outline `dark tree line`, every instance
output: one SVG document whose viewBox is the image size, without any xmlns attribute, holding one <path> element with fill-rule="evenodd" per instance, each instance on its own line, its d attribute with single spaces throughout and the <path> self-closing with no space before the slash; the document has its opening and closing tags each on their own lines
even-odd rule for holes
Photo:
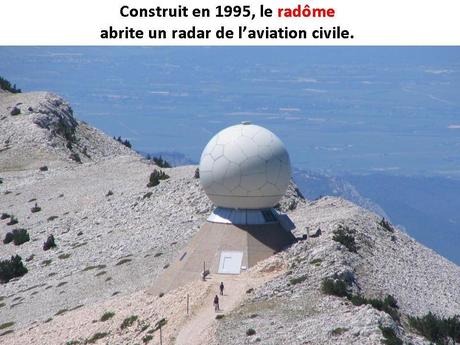
<svg viewBox="0 0 460 345">
<path fill-rule="evenodd" d="M 132 145 L 131 144 L 127 139 L 123 140 L 120 135 L 117 139 L 114 135 L 113 139 L 117 141 L 125 146 L 129 148 L 132 148 Z"/>
<path fill-rule="evenodd" d="M 0 76 L 0 89 L 8 91 L 12 93 L 21 93 L 21 89 L 18 89 L 15 84 L 12 85 L 9 81 L 5 79 Z"/>
<path fill-rule="evenodd" d="M 156 165 L 161 168 L 170 168 L 172 167 L 170 163 L 167 160 L 163 159 L 160 155 L 159 157 L 151 156 L 150 154 L 146 154 L 146 159 L 151 160 L 153 160 Z"/>
</svg>

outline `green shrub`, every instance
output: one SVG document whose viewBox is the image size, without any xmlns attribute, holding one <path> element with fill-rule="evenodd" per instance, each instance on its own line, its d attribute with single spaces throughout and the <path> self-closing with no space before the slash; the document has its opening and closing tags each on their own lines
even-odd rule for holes
<svg viewBox="0 0 460 345">
<path fill-rule="evenodd" d="M 167 319 L 165 318 L 160 319 L 158 322 L 157 321 L 153 329 L 153 333 L 154 332 L 160 329 L 160 327 L 162 327 L 166 325 L 167 323 Z"/>
<path fill-rule="evenodd" d="M 153 336 L 151 335 L 147 335 L 143 337 L 142 340 L 144 344 L 146 344 L 151 340 L 153 339 Z"/>
<path fill-rule="evenodd" d="M 11 217 L 10 216 L 10 215 L 6 213 L 2 213 L 0 216 L 0 219 L 3 220 Z"/>
<path fill-rule="evenodd" d="M 18 255 L 12 256 L 10 260 L 0 260 L 0 282 L 6 283 L 13 278 L 22 276 L 28 272 L 27 268 L 22 264 L 22 258 Z"/>
<path fill-rule="evenodd" d="M 171 167 L 170 163 L 165 160 L 160 156 L 158 157 L 152 157 L 152 159 L 155 163 L 155 164 L 161 168 L 171 168 Z"/>
<path fill-rule="evenodd" d="M 248 336 L 251 336 L 256 334 L 256 332 L 253 328 L 249 328 L 246 332 L 247 337 Z"/>
<path fill-rule="evenodd" d="M 342 334 L 346 332 L 347 330 L 348 332 L 348 328 L 339 327 L 334 329 L 331 332 L 332 335 L 337 336 Z"/>
<path fill-rule="evenodd" d="M 18 89 L 15 84 L 12 85 L 9 81 L 5 79 L 0 76 L 0 89 L 8 91 L 12 93 L 21 93 L 21 89 Z"/>
<path fill-rule="evenodd" d="M 150 327 L 150 323 L 149 322 L 144 320 L 144 321 L 139 322 L 140 329 L 139 333 L 142 333 L 143 332 Z"/>
<path fill-rule="evenodd" d="M 361 297 L 364 302 L 364 304 L 368 304 L 372 306 L 374 308 L 378 310 L 383 310 L 384 306 L 384 302 L 382 300 L 376 299 L 373 298 L 369 299 L 362 297 Z"/>
<path fill-rule="evenodd" d="M 359 295 L 355 295 L 351 294 L 348 290 L 347 285 L 344 281 L 340 279 L 336 280 L 328 278 L 322 281 L 321 288 L 322 292 L 326 294 L 341 297 L 346 297 L 354 305 L 359 306 L 365 304 L 371 305 L 374 308 L 378 310 L 383 311 L 390 315 L 395 321 L 399 321 L 400 316 L 398 310 L 398 305 L 396 300 L 392 295 L 387 295 L 384 300 L 377 299 L 373 298 L 368 299 L 363 296 Z"/>
<path fill-rule="evenodd" d="M 37 203 L 34 204 L 36 205 L 29 210 L 33 213 L 35 213 L 39 212 L 43 209 L 37 205 Z"/>
<path fill-rule="evenodd" d="M 129 148 L 132 148 L 132 144 L 130 143 L 128 139 L 123 140 L 120 135 L 117 139 L 114 135 L 113 139 L 117 141 L 123 145 Z"/>
<path fill-rule="evenodd" d="M 131 326 L 138 318 L 138 316 L 137 315 L 133 315 L 129 317 L 124 319 L 120 327 L 122 330 L 127 328 Z"/>
<path fill-rule="evenodd" d="M 395 298 L 391 295 L 387 295 L 385 299 L 384 300 L 384 304 L 385 304 L 393 308 L 399 308 L 399 307 Z"/>
<path fill-rule="evenodd" d="M 12 326 L 16 323 L 14 322 L 5 322 L 7 323 L 0 324 L 0 330 L 11 327 Z"/>
<path fill-rule="evenodd" d="M 356 243 L 355 242 L 355 238 L 351 235 L 352 231 L 347 227 L 340 225 L 339 228 L 334 231 L 334 233 L 333 240 L 340 243 L 346 247 L 350 252 L 352 252 L 356 253 L 357 251 Z"/>
<path fill-rule="evenodd" d="M 10 114 L 10 115 L 15 116 L 19 115 L 20 113 L 21 115 L 21 109 L 16 106 L 15 106 L 11 109 Z"/>
<path fill-rule="evenodd" d="M 395 231 L 392 225 L 384 218 L 382 218 L 380 222 L 378 224 L 386 230 L 392 233 Z"/>
<path fill-rule="evenodd" d="M 104 322 L 112 318 L 115 314 L 114 312 L 106 312 L 101 316 L 100 321 L 103 322 Z"/>
<path fill-rule="evenodd" d="M 9 226 L 17 224 L 18 222 L 17 218 L 13 215 L 10 216 L 10 221 L 6 224 Z"/>
<path fill-rule="evenodd" d="M 30 237 L 26 229 L 17 229 L 13 230 L 13 243 L 18 246 L 26 242 L 30 241 Z"/>
<path fill-rule="evenodd" d="M 332 295 L 340 297 L 346 297 L 350 296 L 345 282 L 341 280 L 325 279 L 322 281 L 321 288 L 322 292 L 329 295 Z"/>
<path fill-rule="evenodd" d="M 105 337 L 110 334 L 106 332 L 96 332 L 91 338 L 87 339 L 87 341 L 85 342 L 92 344 L 90 343 L 95 343 L 96 341 Z"/>
<path fill-rule="evenodd" d="M 123 265 L 123 264 L 131 262 L 133 260 L 126 258 L 128 259 L 123 259 L 116 263 L 116 266 Z"/>
<path fill-rule="evenodd" d="M 397 302 L 395 298 L 391 295 L 387 295 L 384 300 L 377 299 L 373 298 L 368 299 L 360 295 L 350 295 L 348 298 L 353 304 L 358 306 L 360 305 L 367 304 L 380 311 L 383 311 L 390 315 L 395 321 L 399 321 L 399 315 Z"/>
<path fill-rule="evenodd" d="M 98 265 L 94 266 L 89 266 L 85 267 L 82 271 L 88 271 L 96 269 L 100 269 L 99 270 L 106 268 L 106 265 Z"/>
<path fill-rule="evenodd" d="M 160 170 L 154 169 L 154 170 L 150 175 L 149 180 L 149 184 L 148 182 L 147 187 L 152 187 L 157 186 L 160 182 L 160 180 L 164 180 L 169 178 L 169 176 L 167 174 Z"/>
<path fill-rule="evenodd" d="M 13 233 L 11 232 L 9 232 L 5 234 L 5 238 L 3 239 L 3 243 L 6 244 L 8 244 L 12 242 L 14 238 Z"/>
<path fill-rule="evenodd" d="M 26 229 L 16 229 L 11 232 L 12 233 L 7 233 L 3 242 L 6 244 L 12 241 L 16 245 L 20 245 L 30 240 L 30 237 Z"/>
<path fill-rule="evenodd" d="M 382 342 L 383 344 L 388 345 L 403 345 L 403 344 L 402 340 L 398 337 L 397 336 L 394 330 L 390 327 L 386 327 L 380 326 L 380 329 L 382 332 L 383 337 L 385 338 Z"/>
<path fill-rule="evenodd" d="M 224 318 L 224 314 L 219 314 L 217 315 L 216 315 L 215 319 L 218 320 L 223 319 Z"/>
<path fill-rule="evenodd" d="M 358 306 L 365 304 L 367 300 L 363 297 L 360 295 L 353 295 L 348 299 L 351 301 L 353 305 Z"/>
<path fill-rule="evenodd" d="M 42 260 L 42 264 L 44 267 L 50 265 L 52 263 L 52 259 L 48 259 L 43 261 Z"/>
<path fill-rule="evenodd" d="M 151 192 L 146 192 L 148 193 L 144 194 L 143 199 L 149 198 L 154 194 Z"/>
<path fill-rule="evenodd" d="M 74 161 L 78 163 L 82 163 L 81 159 L 78 153 L 74 153 L 74 152 L 70 154 L 69 158 Z"/>
<path fill-rule="evenodd" d="M 299 277 L 293 278 L 292 277 L 289 281 L 289 282 L 291 285 L 295 285 L 301 283 L 307 279 L 307 275 L 304 275 Z"/>
<path fill-rule="evenodd" d="M 449 338 L 452 343 L 460 342 L 460 315 L 447 318 L 441 318 L 430 312 L 422 317 L 409 317 L 409 325 L 416 330 L 419 334 L 423 336 L 431 342 L 441 345 L 449 343 Z"/>
<path fill-rule="evenodd" d="M 43 246 L 43 250 L 46 251 L 52 248 L 54 248 L 56 247 L 55 240 L 53 235 L 49 235 L 47 239 L 44 243 Z"/>
</svg>

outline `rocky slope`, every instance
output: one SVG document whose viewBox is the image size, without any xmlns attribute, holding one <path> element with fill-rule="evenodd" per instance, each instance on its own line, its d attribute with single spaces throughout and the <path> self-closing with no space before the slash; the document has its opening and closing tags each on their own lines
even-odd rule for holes
<svg viewBox="0 0 460 345">
<path fill-rule="evenodd" d="M 380 344 L 383 338 L 380 326 L 391 327 L 405 343 L 422 344 L 428 343 L 407 325 L 407 315 L 423 315 L 430 311 L 442 316 L 458 314 L 460 310 L 460 268 L 415 241 L 403 232 L 379 225 L 380 217 L 340 198 L 327 197 L 311 202 L 304 200 L 292 184 L 281 203 L 282 210 L 287 212 L 298 228 L 294 232 L 299 238 L 308 233 L 318 235 L 308 237 L 250 270 L 241 277 L 240 283 L 224 276 L 214 276 L 207 282 L 196 282 L 160 297 L 151 293 L 157 277 L 177 255 L 205 220 L 212 207 L 194 176 L 195 166 L 163 169 L 170 177 L 155 187 L 147 188 L 148 176 L 156 167 L 100 132 L 75 120 L 67 104 L 60 98 L 46 92 L 20 95 L 0 95 L 0 134 L 2 142 L 9 140 L 9 148 L 0 152 L 0 213 L 14 214 L 20 223 L 8 227 L 8 219 L 0 221 L 0 237 L 15 228 L 26 228 L 31 240 L 19 246 L 0 243 L 0 258 L 4 259 L 16 253 L 22 257 L 29 272 L 25 275 L 0 286 L 0 342 L 7 344 L 57 344 L 94 342 L 112 344 L 159 343 L 159 332 L 155 325 L 163 318 L 167 319 L 162 333 L 168 345 L 184 338 L 183 330 L 202 325 L 200 317 L 206 316 L 206 334 L 197 334 L 189 343 L 228 344 L 244 344 L 258 342 L 265 344 Z M 330 278 L 345 280 L 351 293 L 381 299 L 390 293 L 398 301 L 400 320 L 396 321 L 388 314 L 367 305 L 355 306 L 345 298 L 326 295 L 321 290 L 321 281 Z M 220 279 L 228 279 L 229 289 L 234 305 L 233 310 L 225 309 L 223 318 L 209 320 L 210 300 Z M 345 227 L 356 243 L 356 253 L 334 240 L 334 231 Z M 41 246 L 49 234 L 55 235 L 57 248 L 45 252 Z M 80 164 L 68 158 L 71 153 L 83 154 L 84 146 L 89 156 Z M 185 295 L 191 295 L 191 315 L 185 316 Z M 68 148 L 66 134 L 74 128 L 75 144 Z M 122 327 L 124 319 L 137 316 L 130 326 Z M 99 320 L 108 310 L 115 314 L 107 321 Z M 10 115 L 14 107 L 20 107 L 20 115 Z M 38 212 L 30 212 L 35 203 L 42 209 Z M 37 166 L 49 165 L 48 171 L 40 171 Z M 255 335 L 246 336 L 247 329 L 255 329 Z M 37 125 L 43 119 L 48 126 Z M 28 114 L 29 107 L 37 110 Z M 29 129 L 21 133 L 20 127 Z"/>
<path fill-rule="evenodd" d="M 76 161 L 96 161 L 104 157 L 123 154 L 132 155 L 132 151 L 108 137 L 100 131 L 74 118 L 72 109 L 67 102 L 60 97 L 47 92 L 37 92 L 13 94 L 6 92 L 0 94 L 0 166 L 2 170 L 18 170 L 26 168 L 37 168 L 45 163 L 52 165 L 57 164 L 61 166 L 63 162 Z"/>
<path fill-rule="evenodd" d="M 233 344 L 247 344 L 246 329 L 254 328 L 263 344 L 327 344 L 331 343 L 346 344 L 379 344 L 382 337 L 380 326 L 391 327 L 405 343 L 419 344 L 429 343 L 412 333 L 407 324 L 407 316 L 422 316 L 430 311 L 442 316 L 450 316 L 460 313 L 460 268 L 414 240 L 397 229 L 392 232 L 379 225 L 381 218 L 376 215 L 340 198 L 326 197 L 293 210 L 289 215 L 300 229 L 321 230 L 321 235 L 298 243 L 282 254 L 289 267 L 288 271 L 253 293 L 244 304 L 219 323 L 218 334 L 219 343 L 223 344 L 227 338 Z M 384 299 L 388 294 L 394 296 L 399 306 L 402 322 L 396 322 L 385 312 L 376 310 L 369 305 L 355 306 L 346 299 L 324 295 L 320 288 L 322 280 L 330 277 L 342 279 L 348 282 L 354 294 L 360 294 L 370 298 Z M 335 229 L 346 226 L 357 242 L 357 253 L 351 252 L 344 246 L 333 239 Z"/>
</svg>

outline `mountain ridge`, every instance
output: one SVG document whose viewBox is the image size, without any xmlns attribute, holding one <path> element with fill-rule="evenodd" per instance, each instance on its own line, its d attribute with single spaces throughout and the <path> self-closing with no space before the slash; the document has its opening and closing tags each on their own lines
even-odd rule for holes
<svg viewBox="0 0 460 345">
<path fill-rule="evenodd" d="M 73 162 L 83 162 L 96 161 L 105 157 L 122 154 L 127 155 L 135 153 L 98 130 L 81 121 L 76 120 L 73 115 L 73 111 L 69 104 L 61 97 L 49 92 L 34 92 L 13 94 L 5 92 L 0 95 L 0 125 L 2 129 L 0 133 L 0 166 L 3 170 L 10 169 L 37 168 L 41 165 L 41 161 L 61 165 Z"/>
<path fill-rule="evenodd" d="M 16 215 L 18 227 L 27 229 L 31 240 L 19 246 L 0 243 L 1 260 L 19 253 L 30 272 L 1 286 L 0 318 L 3 328 L 0 337 L 2 344 L 83 344 L 87 342 L 114 344 L 158 343 L 158 324 L 162 324 L 166 343 L 174 343 L 180 333 L 205 308 L 212 308 L 210 297 L 225 276 L 212 273 L 210 282 L 197 281 L 164 295 L 153 295 L 151 291 L 158 276 L 177 258 L 213 208 L 195 177 L 195 165 L 162 169 L 170 177 L 151 189 L 147 185 L 150 173 L 159 167 L 98 131 L 76 120 L 75 134 L 79 142 L 69 150 L 64 134 L 36 125 L 31 119 L 42 119 L 40 112 L 25 114 L 30 105 L 51 104 L 45 115 L 46 122 L 52 124 L 65 114 L 67 105 L 51 93 L 0 98 L 0 139 L 5 140 L 5 130 L 13 130 L 12 148 L 0 153 L 0 176 L 4 180 L 0 187 L 0 212 Z M 380 216 L 342 199 L 328 196 L 313 201 L 304 199 L 292 183 L 280 204 L 280 210 L 288 214 L 297 227 L 293 233 L 299 240 L 296 244 L 260 263 L 242 276 L 249 289 L 240 288 L 233 310 L 225 309 L 221 320 L 212 319 L 202 339 L 208 344 L 243 344 L 260 342 L 264 344 L 380 344 L 384 338 L 381 327 L 389 327 L 404 343 L 429 344 L 408 325 L 408 316 L 422 316 L 431 311 L 442 317 L 453 316 L 460 310 L 460 268 L 390 225 L 382 225 Z M 387 313 L 368 304 L 355 305 L 345 298 L 325 294 L 320 286 L 325 279 L 343 280 L 350 294 L 382 299 L 389 293 L 397 300 L 400 321 L 395 320 Z M 85 143 L 91 144 L 91 159 L 83 159 L 81 164 L 69 159 L 70 152 L 81 153 Z M 336 239 L 340 228 L 353 238 L 356 248 L 352 250 Z M 45 252 L 41 245 L 51 233 L 55 237 L 57 248 Z M 0 221 L 0 234 L 2 238 L 16 226 L 8 226 L 6 219 Z M 22 137 L 18 125 L 26 123 L 33 130 Z M 185 316 L 186 294 L 191 296 L 191 315 Z M 101 321 L 102 314 L 114 312 L 113 319 Z M 18 115 L 9 114 L 18 103 L 21 108 Z M 19 152 L 27 148 L 33 151 L 29 156 Z M 41 171 L 36 166 L 49 165 L 49 170 Z M 36 202 L 40 208 L 39 212 L 30 211 Z M 37 146 L 48 154 L 39 156 Z M 96 139 L 87 137 L 88 133 L 95 133 Z M 49 149 L 50 143 L 56 143 L 55 150 Z M 255 335 L 246 335 L 251 328 Z M 71 120 L 66 126 L 75 126 Z"/>
</svg>

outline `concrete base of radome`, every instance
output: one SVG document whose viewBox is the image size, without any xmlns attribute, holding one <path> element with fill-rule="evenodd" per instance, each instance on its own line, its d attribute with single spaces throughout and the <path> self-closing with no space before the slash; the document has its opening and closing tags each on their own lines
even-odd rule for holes
<svg viewBox="0 0 460 345">
<path fill-rule="evenodd" d="M 157 280 L 154 287 L 155 293 L 166 292 L 182 286 L 191 281 L 202 279 L 202 273 L 204 268 L 212 274 L 218 273 L 221 253 L 234 251 L 243 253 L 241 264 L 242 270 L 252 267 L 260 261 L 265 259 L 294 243 L 296 240 L 292 233 L 281 226 L 279 222 L 270 223 L 259 225 L 240 225 L 206 222 L 192 239 L 188 245 Z"/>
</svg>

